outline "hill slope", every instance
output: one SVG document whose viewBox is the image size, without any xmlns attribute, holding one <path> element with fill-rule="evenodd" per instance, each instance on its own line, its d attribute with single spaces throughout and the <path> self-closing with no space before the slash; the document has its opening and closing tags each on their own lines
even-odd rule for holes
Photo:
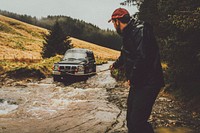
<svg viewBox="0 0 200 133">
<path fill-rule="evenodd" d="M 41 57 L 40 53 L 42 49 L 44 39 L 44 35 L 49 33 L 48 30 L 28 24 L 17 20 L 13 19 L 0 15 L 0 59 L 27 58 L 29 58 L 40 59 Z M 107 59 L 115 59 L 119 56 L 119 52 L 114 50 L 99 46 L 92 43 L 87 43 L 89 42 L 78 40 L 80 39 L 71 38 L 73 43 L 74 47 L 85 48 L 86 48 L 90 49 L 94 51 L 96 57 Z"/>
<path fill-rule="evenodd" d="M 45 29 L 41 28 L 22 22 L 0 15 L 0 59 L 5 58 L 5 59 L 20 58 L 41 58 L 40 52 L 43 45 L 43 44 L 44 38 L 43 40 L 44 35 L 48 33 L 49 32 Z"/>
</svg>

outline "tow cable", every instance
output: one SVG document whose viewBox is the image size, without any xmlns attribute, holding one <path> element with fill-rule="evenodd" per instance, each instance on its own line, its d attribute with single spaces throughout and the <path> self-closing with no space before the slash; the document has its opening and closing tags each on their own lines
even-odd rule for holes
<svg viewBox="0 0 200 133">
<path fill-rule="evenodd" d="M 66 74 L 73 76 L 86 76 L 102 73 L 100 72 L 104 72 L 110 70 L 110 68 L 107 69 L 103 70 L 102 70 L 98 72 L 93 72 L 85 74 L 74 74 L 66 72 Z"/>
</svg>

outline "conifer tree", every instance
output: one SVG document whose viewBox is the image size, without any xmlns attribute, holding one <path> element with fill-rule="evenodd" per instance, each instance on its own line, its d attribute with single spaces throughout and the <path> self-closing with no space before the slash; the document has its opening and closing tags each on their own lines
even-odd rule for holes
<svg viewBox="0 0 200 133">
<path fill-rule="evenodd" d="M 68 39 L 70 38 L 68 36 L 67 38 L 63 31 L 58 22 L 56 22 L 53 27 L 52 30 L 49 35 L 46 36 L 44 46 L 42 52 L 42 54 L 41 52 L 43 58 L 48 58 L 56 55 L 57 54 L 61 54 L 61 55 L 65 53 L 71 46 L 70 43 L 72 42 Z"/>
</svg>

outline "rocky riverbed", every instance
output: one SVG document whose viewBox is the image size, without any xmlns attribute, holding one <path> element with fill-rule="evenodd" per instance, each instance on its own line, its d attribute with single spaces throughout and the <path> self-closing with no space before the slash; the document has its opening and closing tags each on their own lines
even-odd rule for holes
<svg viewBox="0 0 200 133">
<path fill-rule="evenodd" d="M 126 133 L 127 131 L 125 118 L 126 116 L 126 101 L 129 89 L 128 85 L 116 82 L 110 75 L 110 71 L 105 71 L 82 81 L 68 83 L 64 82 L 64 83 L 53 82 L 52 78 L 48 78 L 38 81 L 36 81 L 29 79 L 18 81 L 6 78 L 1 81 L 0 94 L 0 133 Z M 156 133 L 200 133 L 200 117 L 198 113 L 187 111 L 187 109 L 183 107 L 181 102 L 162 92 L 157 99 L 149 121 L 151 122 L 155 129 Z M 108 68 L 110 64 L 105 64 L 97 67 L 97 71 L 103 70 Z M 66 79 L 67 82 L 72 79 Z"/>
</svg>

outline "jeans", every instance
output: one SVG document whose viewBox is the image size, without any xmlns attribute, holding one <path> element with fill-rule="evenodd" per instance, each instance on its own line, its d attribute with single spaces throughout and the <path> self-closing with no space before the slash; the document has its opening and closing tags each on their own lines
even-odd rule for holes
<svg viewBox="0 0 200 133">
<path fill-rule="evenodd" d="M 128 133 L 154 133 L 153 129 L 151 125 L 148 121 L 149 118 L 151 114 L 153 103 L 154 105 L 157 96 L 160 90 L 160 87 L 145 86 L 137 87 L 131 86 L 129 92 L 127 103 L 127 118 L 126 116 L 127 121 Z"/>
</svg>

